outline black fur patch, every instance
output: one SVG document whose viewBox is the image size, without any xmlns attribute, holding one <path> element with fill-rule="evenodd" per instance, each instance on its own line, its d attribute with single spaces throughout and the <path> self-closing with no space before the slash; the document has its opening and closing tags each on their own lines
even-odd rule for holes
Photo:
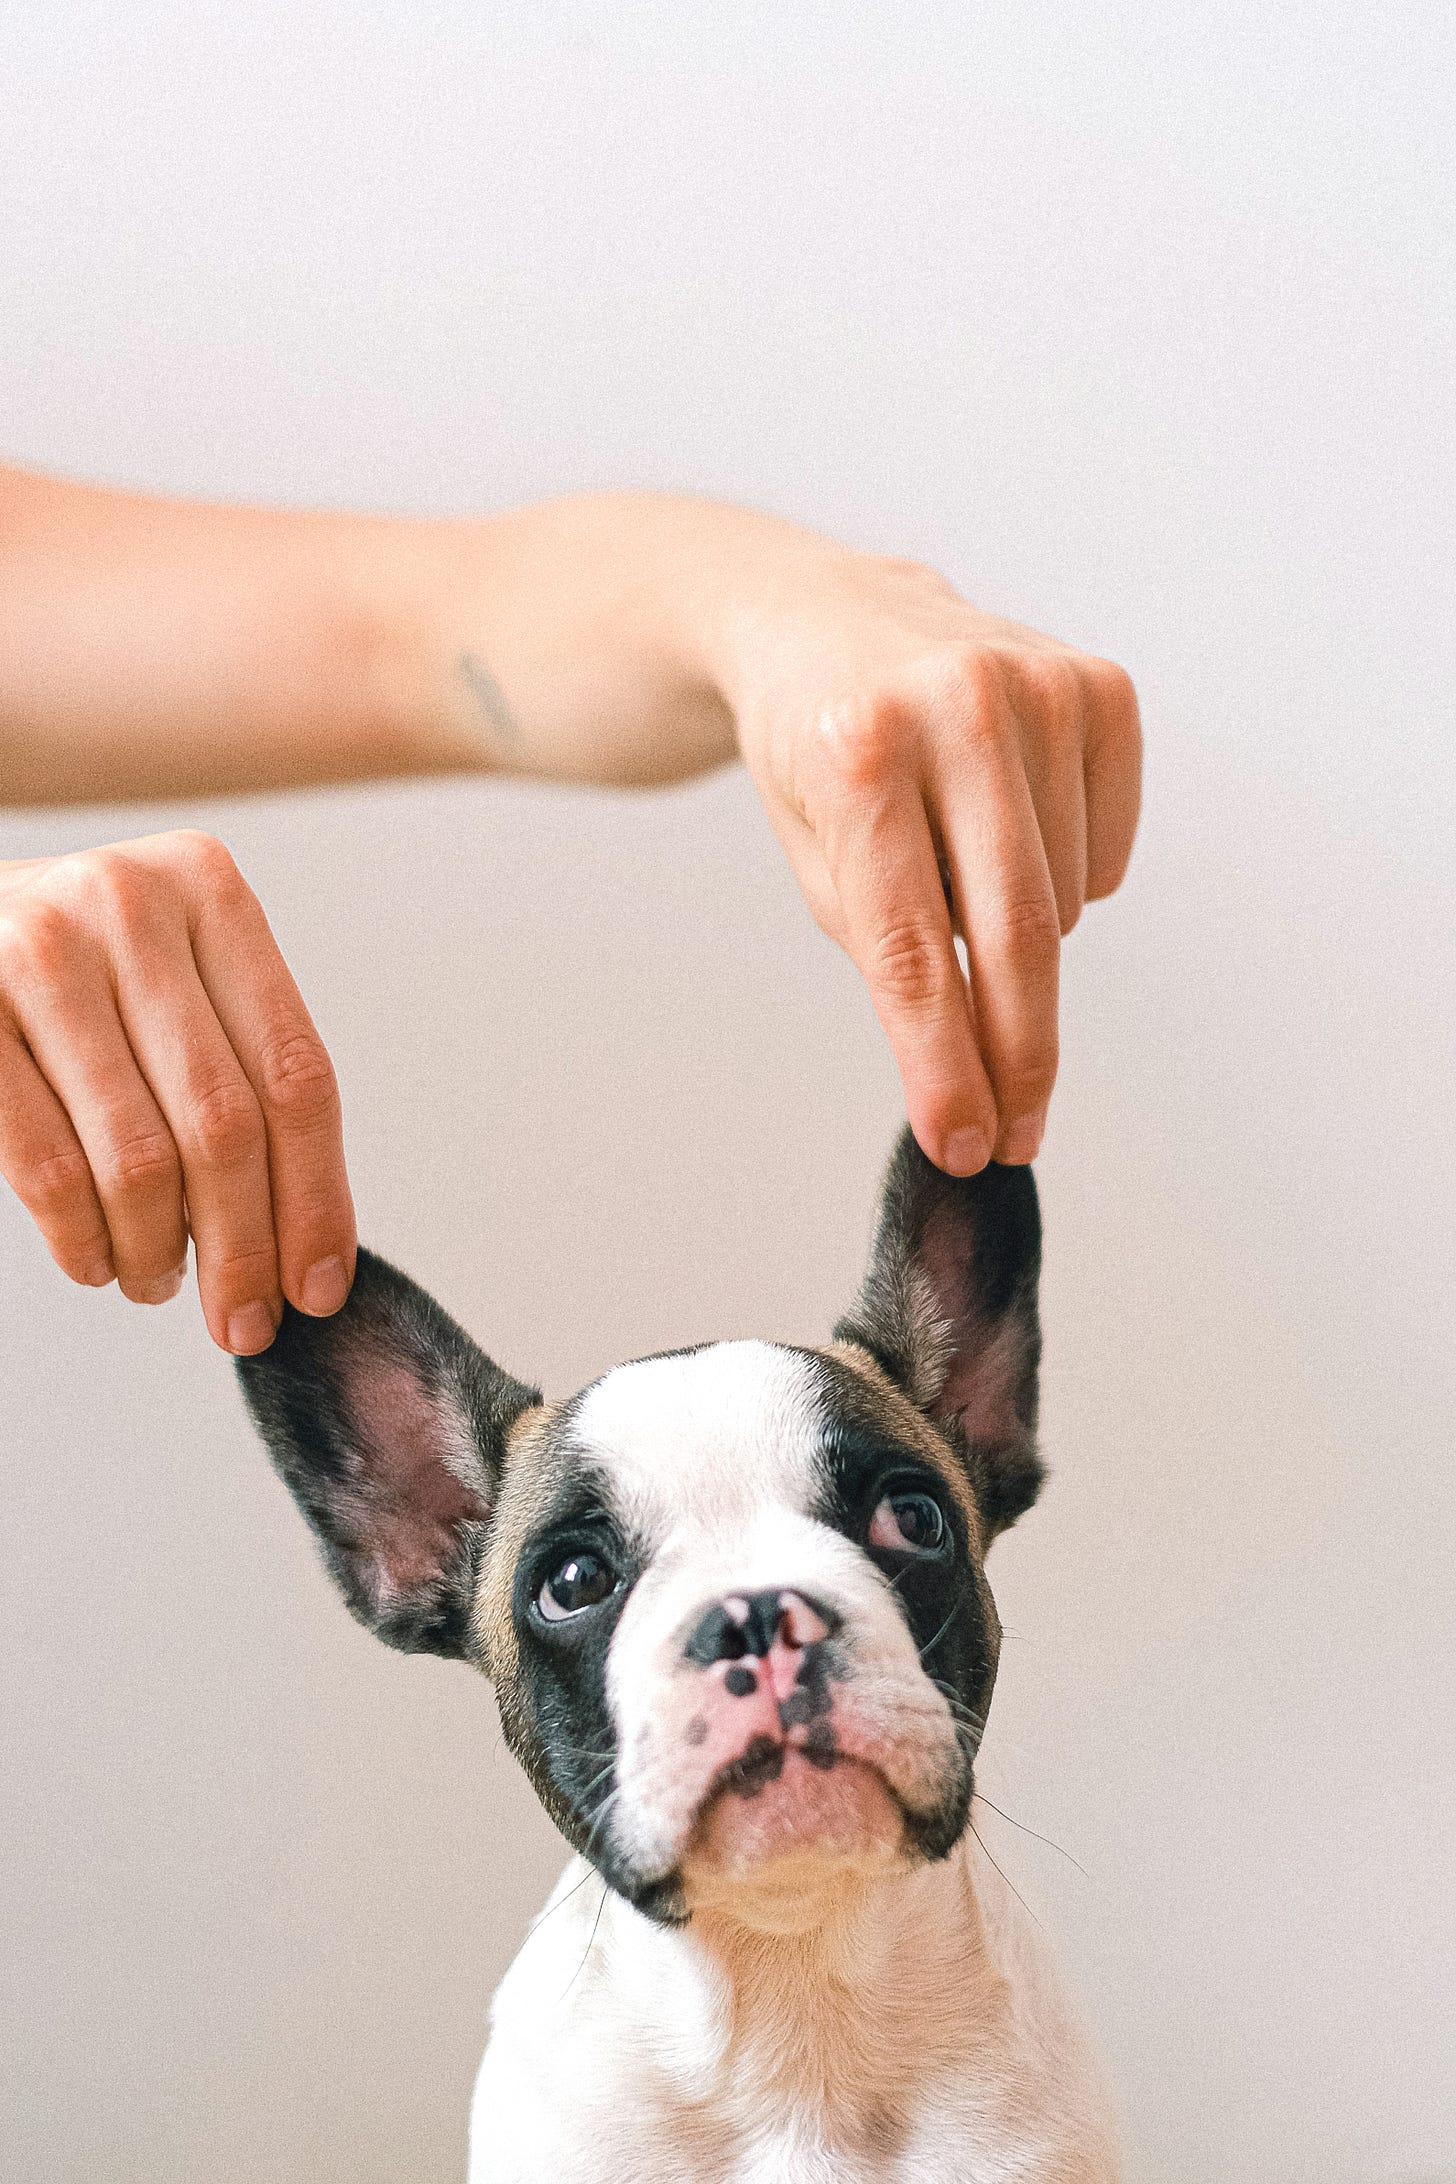
<svg viewBox="0 0 1456 2184">
<path fill-rule="evenodd" d="M 352 1612 L 388 1644 L 460 1657 L 470 1652 L 469 1617 L 512 1424 L 540 1396 L 496 1367 L 426 1293 L 383 1261 L 361 1250 L 354 1289 L 341 1314 L 317 1321 L 288 1309 L 273 1346 L 237 1366 L 248 1407 Z M 991 1167 L 967 1181 L 943 1176 L 905 1133 L 890 1164 L 871 1263 L 858 1303 L 834 1332 L 864 1347 L 921 1409 L 967 1472 L 989 1536 L 1029 1507 L 1042 1477 L 1036 1444 L 1040 1222 L 1029 1170 Z M 551 1419 L 546 1447 L 561 1483 L 554 1506 L 540 1513 L 515 1570 L 512 1612 L 519 1662 L 500 1692 L 504 1732 L 558 1827 L 620 1893 L 651 1917 L 675 1924 L 687 1914 L 676 1875 L 643 1878 L 620 1856 L 611 1819 L 619 1758 L 605 1690 L 608 1649 L 649 1546 L 624 1535 L 588 1449 L 572 1446 L 579 1398 Z M 924 1856 L 946 1856 L 967 1824 L 974 1757 L 995 1677 L 996 1619 L 960 1505 L 915 1449 L 898 1442 L 864 1377 L 822 1352 L 804 1352 L 817 1378 L 823 1414 L 822 1492 L 814 1513 L 856 1541 L 883 1571 L 927 1673 L 953 1708 L 963 1762 L 937 1811 L 906 1816 Z M 816 1767 L 836 1765 L 827 1682 L 846 1667 L 833 1638 L 811 1646 L 779 1717 Z M 888 1484 L 935 1496 L 947 1524 L 945 1549 L 905 1555 L 868 1543 L 869 1522 Z M 620 1580 L 611 1597 L 563 1622 L 546 1622 L 533 1610 L 541 1585 L 575 1548 L 605 1556 Z M 753 1797 L 783 1765 L 783 1743 L 764 1736 L 735 1761 L 720 1786 Z M 754 1670 L 748 1658 L 728 1671 L 745 1693 Z"/>
<path fill-rule="evenodd" d="M 889 1433 L 862 1378 L 834 1357 L 816 1356 L 825 1423 L 821 1454 L 823 1488 L 815 1514 L 859 1545 L 885 1576 L 913 1640 L 924 1672 L 944 1696 L 955 1720 L 963 1763 L 937 1810 L 910 1816 L 911 1829 L 924 1856 L 946 1856 L 965 1829 L 973 1783 L 973 1766 L 990 1703 L 997 1664 L 995 1616 L 983 1574 L 973 1553 L 963 1511 L 941 1476 L 926 1465 L 921 1454 Z M 888 1491 L 905 1490 L 932 1495 L 946 1523 L 946 1547 L 934 1554 L 893 1553 L 870 1543 L 868 1534 L 875 1510 Z"/>
<path fill-rule="evenodd" d="M 1041 1338 L 1037 1301 L 1042 1225 L 1030 1167 L 990 1165 L 971 1178 L 951 1178 L 930 1163 L 907 1128 L 889 1163 L 868 1271 L 857 1303 L 835 1328 L 835 1337 L 861 1345 L 937 1426 L 970 1475 L 988 1537 L 1013 1523 L 1036 1499 L 1044 1474 L 1036 1443 Z"/>
<path fill-rule="evenodd" d="M 647 1550 L 622 1530 L 589 1451 L 577 1444 L 575 1418 L 581 1396 L 564 1406 L 550 1424 L 552 1466 L 562 1481 L 554 1506 L 544 1512 L 520 1554 L 511 1601 L 519 1663 L 510 1690 L 501 1692 L 504 1735 L 559 1829 L 619 1893 L 659 1923 L 678 1923 L 685 1917 L 677 1876 L 643 1876 L 623 1858 L 612 1822 L 617 1779 L 618 1740 L 607 1697 L 607 1662 L 610 1645 Z M 621 1583 L 609 1600 L 561 1622 L 544 1622 L 533 1610 L 542 1583 L 571 1551 L 585 1547 L 608 1560 Z"/>
<path fill-rule="evenodd" d="M 463 1656 L 484 1528 L 500 1479 L 509 1427 L 540 1395 L 496 1367 L 430 1296 L 386 1262 L 361 1248 L 351 1295 L 339 1314 L 316 1320 L 286 1305 L 279 1331 L 267 1351 L 235 1361 L 244 1396 L 273 1462 L 315 1533 L 326 1563 L 356 1618 L 400 1650 Z"/>
</svg>

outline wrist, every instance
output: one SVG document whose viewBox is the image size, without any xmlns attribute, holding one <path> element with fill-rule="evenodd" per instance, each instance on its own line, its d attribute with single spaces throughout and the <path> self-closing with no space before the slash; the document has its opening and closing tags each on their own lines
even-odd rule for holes
<svg viewBox="0 0 1456 2184">
<path fill-rule="evenodd" d="M 466 756 L 477 767 L 540 777 L 650 786 L 684 778 L 731 759 L 736 749 L 727 710 L 703 663 L 689 595 L 698 592 L 693 546 L 698 526 L 684 504 L 664 495 L 605 493 L 571 496 L 480 519 L 404 525 L 391 543 L 398 560 L 396 621 L 412 660 L 412 736 Z"/>
<path fill-rule="evenodd" d="M 786 633 L 813 616 L 813 602 L 859 558 L 853 550 L 807 528 L 763 512 L 730 504 L 696 503 L 699 533 L 685 559 L 689 576 L 683 587 L 684 643 L 697 673 L 715 690 L 731 718 L 740 748 L 745 720 L 752 716 L 773 662 L 783 652 Z"/>
<path fill-rule="evenodd" d="M 456 541 L 470 526 L 419 518 L 345 518 L 330 582 L 320 608 L 322 651 L 331 657 L 352 691 L 353 751 L 360 772 L 403 775 L 490 771 L 500 764 L 500 756 L 458 676 L 459 655 L 466 645 L 468 583 Z"/>
</svg>

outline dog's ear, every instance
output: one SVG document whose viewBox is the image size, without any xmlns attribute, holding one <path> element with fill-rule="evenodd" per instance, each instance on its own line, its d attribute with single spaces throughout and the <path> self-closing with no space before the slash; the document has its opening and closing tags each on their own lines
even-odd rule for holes
<svg viewBox="0 0 1456 2184">
<path fill-rule="evenodd" d="M 1040 1336 L 1037 1302 L 1041 1233 L 1036 1189 L 1029 1167 L 990 1165 L 971 1178 L 948 1177 L 929 1161 L 907 1128 L 898 1143 L 886 1176 L 869 1268 L 858 1302 L 835 1329 L 835 1336 L 864 1346 L 912 1400 L 964 1449 L 988 1536 L 1014 1522 L 1034 1501 L 1044 1474 L 1035 1444 Z"/>
<path fill-rule="evenodd" d="M 360 1249 L 354 1285 L 345 1306 L 331 1318 L 312 1319 L 288 1307 L 271 1348 L 236 1362 L 243 1393 L 273 1461 L 318 1538 L 324 1557 L 352 1612 L 379 1637 L 402 1650 L 462 1655 L 484 1532 L 500 1481 L 509 1427 L 540 1395 L 501 1372 L 425 1292 L 385 1262 Z"/>
</svg>

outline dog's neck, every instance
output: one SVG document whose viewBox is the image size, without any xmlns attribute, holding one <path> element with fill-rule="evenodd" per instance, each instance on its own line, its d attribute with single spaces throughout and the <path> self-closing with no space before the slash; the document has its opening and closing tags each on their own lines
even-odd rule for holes
<svg viewBox="0 0 1456 2184">
<path fill-rule="evenodd" d="M 494 2035 L 478 2082 L 472 2129 L 480 2177 L 494 2176 L 501 2121 L 521 2085 L 543 2089 L 521 2120 L 512 2177 L 556 2173 L 609 2115 L 618 2156 L 612 2179 L 698 2175 L 772 2184 L 921 2177 L 1022 2176 L 1039 2184 L 1110 2184 L 1117 2172 L 1106 2113 L 1076 2027 L 1020 1908 L 970 1835 L 941 1863 L 787 1895 L 720 1890 L 677 1929 L 655 1925 L 619 1896 L 585 1887 L 591 1869 L 571 1868 L 498 1995 Z"/>
<path fill-rule="evenodd" d="M 963 2064 L 968 2047 L 983 2049 L 1004 2010 L 1005 1987 L 993 1962 L 980 1903 L 963 1855 L 940 1864 L 885 1876 L 825 1875 L 818 1890 L 808 1874 L 802 1887 L 720 1898 L 698 1910 L 675 1942 L 714 1993 L 720 2038 L 715 2076 L 724 2092 L 738 2087 L 819 2119 L 833 2137 L 872 2138 L 894 2126 L 918 2084 Z"/>
</svg>

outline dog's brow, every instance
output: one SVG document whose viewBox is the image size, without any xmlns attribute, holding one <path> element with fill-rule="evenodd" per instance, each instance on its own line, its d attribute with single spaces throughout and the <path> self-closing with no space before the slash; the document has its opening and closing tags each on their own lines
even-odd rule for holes
<svg viewBox="0 0 1456 2184">
<path fill-rule="evenodd" d="M 607 1499 L 598 1491 L 586 1489 L 563 1500 L 545 1514 L 528 1536 L 525 1546 L 526 1551 L 575 1529 L 608 1530 L 618 1534 L 622 1529 L 620 1521 Z"/>
<path fill-rule="evenodd" d="M 821 1442 L 823 1456 L 838 1470 L 864 1472 L 897 1462 L 923 1464 L 923 1453 L 890 1433 L 856 1420 L 832 1418 L 826 1423 Z"/>
</svg>

